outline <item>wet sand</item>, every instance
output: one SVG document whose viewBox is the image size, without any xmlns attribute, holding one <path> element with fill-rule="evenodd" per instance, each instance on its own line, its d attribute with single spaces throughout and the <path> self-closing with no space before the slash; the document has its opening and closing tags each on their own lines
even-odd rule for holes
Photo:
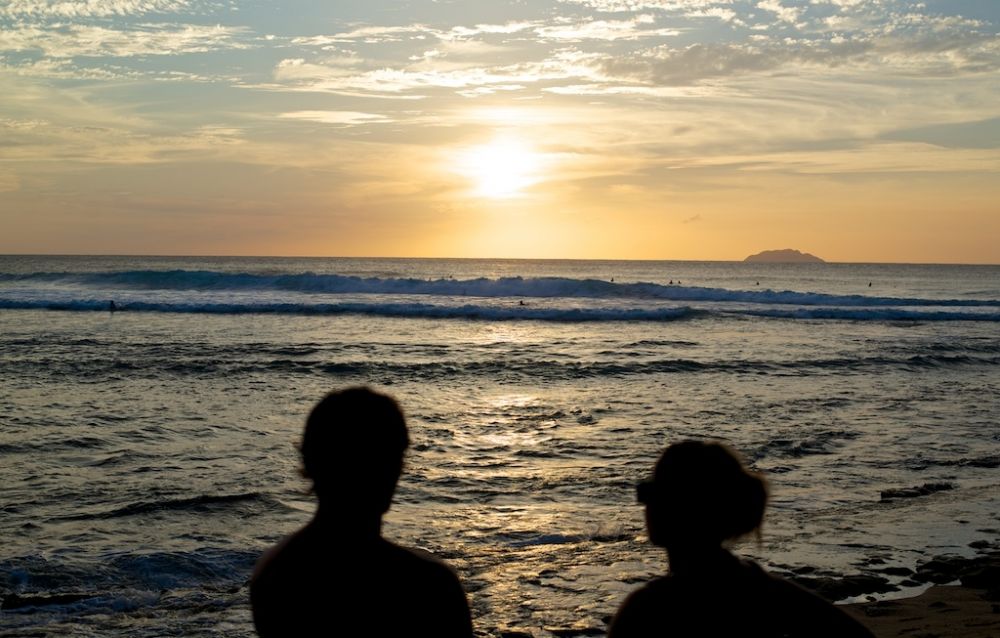
<svg viewBox="0 0 1000 638">
<path fill-rule="evenodd" d="M 911 598 L 871 603 L 860 603 L 844 606 L 845 610 L 864 624 L 879 638 L 1000 638 L 1000 598 L 987 590 L 958 586 L 939 585 L 932 587 L 921 595 Z"/>
</svg>

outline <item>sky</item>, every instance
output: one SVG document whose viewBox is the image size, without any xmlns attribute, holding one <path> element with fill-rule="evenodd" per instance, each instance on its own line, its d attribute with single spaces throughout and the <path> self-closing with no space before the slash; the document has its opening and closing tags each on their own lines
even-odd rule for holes
<svg viewBox="0 0 1000 638">
<path fill-rule="evenodd" d="M 691 259 L 738 260 L 765 249 L 796 248 L 832 261 L 1000 264 L 1000 0 L 414 0 L 3 0 L 0 4 L 0 253 Z"/>
</svg>

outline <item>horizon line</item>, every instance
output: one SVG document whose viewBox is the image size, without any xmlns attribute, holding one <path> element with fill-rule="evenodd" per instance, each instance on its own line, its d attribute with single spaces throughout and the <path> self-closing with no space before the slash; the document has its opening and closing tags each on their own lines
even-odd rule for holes
<svg viewBox="0 0 1000 638">
<path fill-rule="evenodd" d="M 651 258 L 589 257 L 497 257 L 493 256 L 479 257 L 449 256 L 390 256 L 304 255 L 206 254 L 191 254 L 173 253 L 153 254 L 123 253 L 0 253 L 0 257 L 124 257 L 147 258 L 195 258 L 209 259 L 213 258 L 254 259 L 347 259 L 370 260 L 438 260 L 470 261 L 479 260 L 502 261 L 540 261 L 565 262 L 578 261 L 658 262 L 703 263 L 748 263 L 760 265 L 901 265 L 924 266 L 1000 266 L 1000 262 L 904 262 L 882 261 L 837 261 L 803 262 L 787 261 L 765 262 L 761 261 L 749 262 L 745 259 L 685 259 Z"/>
</svg>

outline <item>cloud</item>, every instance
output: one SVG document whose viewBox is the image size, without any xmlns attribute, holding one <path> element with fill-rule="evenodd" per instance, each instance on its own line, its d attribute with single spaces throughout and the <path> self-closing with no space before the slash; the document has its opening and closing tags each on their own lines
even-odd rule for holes
<svg viewBox="0 0 1000 638">
<path fill-rule="evenodd" d="M 608 20 L 556 18 L 547 22 L 539 21 L 515 21 L 499 24 L 477 24 L 473 26 L 458 25 L 447 29 L 434 28 L 420 23 L 397 26 L 360 26 L 348 31 L 333 34 L 293 38 L 292 43 L 299 45 L 331 49 L 350 44 L 396 44 L 410 42 L 425 42 L 432 40 L 447 42 L 478 40 L 488 42 L 491 36 L 506 36 L 523 35 L 548 41 L 599 41 L 632 40 L 643 38 L 673 36 L 680 32 L 675 28 L 656 28 L 654 16 L 642 14 L 630 19 L 620 20 Z"/>
<path fill-rule="evenodd" d="M 779 20 L 793 24 L 797 22 L 803 11 L 801 8 L 789 7 L 782 4 L 780 0 L 759 0 L 756 7 L 776 14 Z"/>
<path fill-rule="evenodd" d="M 708 158 L 697 163 L 703 166 L 724 164 L 737 167 L 742 171 L 779 171 L 803 174 L 864 174 L 965 172 L 987 174 L 1000 171 L 1000 162 L 994 149 L 964 149 L 954 150 L 918 143 L 901 143 L 885 142 L 865 145 L 857 148 L 827 151 L 822 153 L 806 152 L 765 153 L 742 157 L 734 155 L 724 158 Z"/>
<path fill-rule="evenodd" d="M 130 16 L 154 13 L 169 14 L 180 12 L 190 6 L 189 0 L 7 0 L 0 8 L 0 17 L 29 18 L 82 18 Z"/>
<path fill-rule="evenodd" d="M 700 11 L 733 4 L 733 0 L 557 0 L 561 3 L 580 5 L 605 13 L 612 13 L 635 12 L 653 10 L 658 10 L 675 12 Z"/>
<path fill-rule="evenodd" d="M 543 61 L 497 66 L 461 65 L 456 68 L 445 63 L 423 60 L 419 68 L 381 68 L 359 72 L 341 67 L 309 63 L 300 58 L 282 60 L 275 68 L 274 78 L 292 89 L 360 95 L 403 95 L 415 91 L 426 93 L 432 91 L 475 91 L 479 94 L 508 90 L 518 90 L 526 86 L 549 81 L 563 81 L 570 78 L 600 80 L 594 66 L 582 62 L 589 57 L 573 51 L 562 51 Z"/>
<path fill-rule="evenodd" d="M 901 130 L 889 131 L 880 137 L 885 140 L 919 142 L 946 148 L 991 149 L 1000 149 L 1000 118 L 995 117 L 978 121 L 937 124 Z"/>
<path fill-rule="evenodd" d="M 578 42 L 590 40 L 602 40 L 606 41 L 623 40 L 636 40 L 642 38 L 676 36 L 681 32 L 676 29 L 654 28 L 647 28 L 646 25 L 652 25 L 655 21 L 650 15 L 641 15 L 631 20 L 608 21 L 596 20 L 577 22 L 570 24 L 539 27 L 533 29 L 540 39 L 553 41 L 566 40 Z"/>
<path fill-rule="evenodd" d="M 386 116 L 377 114 L 349 111 L 297 111 L 279 114 L 281 119 L 293 119 L 317 122 L 327 124 L 343 126 L 350 126 L 366 124 L 391 122 L 392 120 Z"/>
<path fill-rule="evenodd" d="M 713 79 L 795 69 L 801 72 L 835 71 L 840 74 L 855 72 L 867 75 L 878 73 L 899 76 L 914 76 L 930 74 L 941 76 L 993 72 L 1000 68 L 1000 40 L 989 34 L 935 28 L 914 33 L 897 33 L 874 37 L 784 40 L 741 43 L 694 44 L 681 48 L 660 46 L 629 56 L 608 57 L 600 63 L 601 71 L 622 81 L 671 86 L 689 85 Z"/>
<path fill-rule="evenodd" d="M 247 33 L 246 29 L 238 27 L 208 26 L 184 24 L 142 24 L 129 28 L 115 29 L 99 26 L 72 24 L 44 26 L 29 25 L 0 30 L 0 51 L 24 52 L 37 51 L 50 58 L 93 57 L 126 57 L 199 53 L 227 49 L 245 49 L 252 46 L 243 40 Z"/>
</svg>

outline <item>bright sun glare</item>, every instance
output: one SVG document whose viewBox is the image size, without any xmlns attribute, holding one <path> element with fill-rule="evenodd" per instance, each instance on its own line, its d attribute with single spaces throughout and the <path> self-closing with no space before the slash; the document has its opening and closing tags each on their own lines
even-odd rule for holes
<svg viewBox="0 0 1000 638">
<path fill-rule="evenodd" d="M 489 143 L 471 148 L 460 156 L 458 170 L 472 180 L 475 184 L 474 192 L 477 196 L 491 198 L 509 198 L 517 196 L 526 188 L 540 180 L 541 156 L 523 141 L 513 138 L 499 138 Z"/>
</svg>

